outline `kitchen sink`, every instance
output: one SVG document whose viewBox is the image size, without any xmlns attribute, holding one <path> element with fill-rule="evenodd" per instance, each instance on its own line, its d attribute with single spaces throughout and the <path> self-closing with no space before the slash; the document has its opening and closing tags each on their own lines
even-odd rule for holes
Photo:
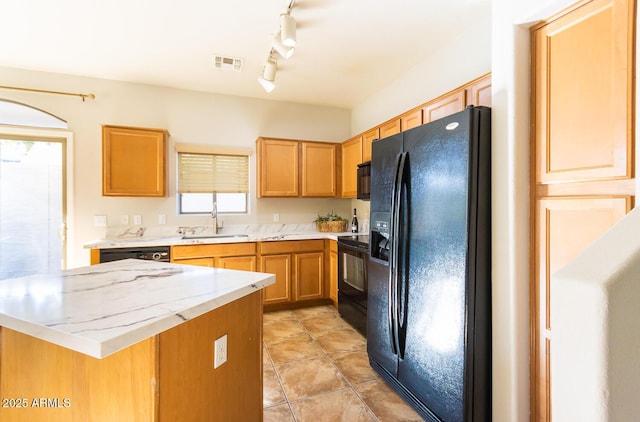
<svg viewBox="0 0 640 422">
<path fill-rule="evenodd" d="M 211 239 L 232 238 L 247 238 L 250 236 L 246 234 L 218 234 L 214 235 L 208 234 L 210 235 L 184 235 L 183 234 L 182 239 L 188 240 L 186 239 Z"/>
</svg>

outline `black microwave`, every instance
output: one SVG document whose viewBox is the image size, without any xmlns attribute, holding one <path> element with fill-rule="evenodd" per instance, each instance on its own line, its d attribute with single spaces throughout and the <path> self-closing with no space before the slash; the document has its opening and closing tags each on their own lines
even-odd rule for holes
<svg viewBox="0 0 640 422">
<path fill-rule="evenodd" d="M 370 169 L 371 167 L 371 162 L 367 161 L 358 165 L 357 174 L 357 199 L 364 200 L 370 200 L 370 195 L 371 173 Z"/>
</svg>

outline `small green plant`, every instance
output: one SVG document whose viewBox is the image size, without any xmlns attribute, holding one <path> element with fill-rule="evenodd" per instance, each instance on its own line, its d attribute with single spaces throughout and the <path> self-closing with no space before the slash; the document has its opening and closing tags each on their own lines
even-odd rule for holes
<svg viewBox="0 0 640 422">
<path fill-rule="evenodd" d="M 319 213 L 314 223 L 328 222 L 331 221 L 345 221 L 344 219 L 333 211 L 331 211 L 325 214 L 321 214 Z"/>
</svg>

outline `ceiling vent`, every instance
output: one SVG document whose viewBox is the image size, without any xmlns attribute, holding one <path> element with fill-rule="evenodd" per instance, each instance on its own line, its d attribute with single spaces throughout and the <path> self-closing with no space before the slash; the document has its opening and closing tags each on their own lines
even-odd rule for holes
<svg viewBox="0 0 640 422">
<path fill-rule="evenodd" d="M 215 68 L 226 71 L 233 71 L 238 72 L 242 71 L 243 63 L 243 59 L 238 58 L 228 57 L 217 55 L 215 55 L 214 64 L 215 62 Z"/>
</svg>

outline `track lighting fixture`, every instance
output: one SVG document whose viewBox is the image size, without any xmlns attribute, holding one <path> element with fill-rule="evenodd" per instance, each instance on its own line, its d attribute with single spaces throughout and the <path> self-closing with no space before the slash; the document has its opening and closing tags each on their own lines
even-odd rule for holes
<svg viewBox="0 0 640 422">
<path fill-rule="evenodd" d="M 295 47 L 288 47 L 283 44 L 281 40 L 281 34 L 279 31 L 274 38 L 272 44 L 273 48 L 279 55 L 285 59 L 289 59 L 293 54 L 295 50 Z"/>
<path fill-rule="evenodd" d="M 268 58 L 263 68 L 262 73 L 258 79 L 258 81 L 268 94 L 275 88 L 275 78 L 277 70 L 277 62 L 274 53 L 276 53 L 285 59 L 289 59 L 293 55 L 296 42 L 296 23 L 294 19 L 291 15 L 291 11 L 293 6 L 294 0 L 289 0 L 289 4 L 280 15 L 280 24 L 275 36 L 273 37 L 271 47 Z"/>
<path fill-rule="evenodd" d="M 275 79 L 277 68 L 277 61 L 270 55 L 265 63 L 262 74 L 258 79 L 259 82 L 268 94 L 275 88 Z"/>
<path fill-rule="evenodd" d="M 289 47 L 294 47 L 296 44 L 296 23 L 294 19 L 290 14 L 290 10 L 288 10 L 287 13 L 282 13 L 280 16 L 280 26 L 281 40 L 283 45 Z"/>
</svg>

